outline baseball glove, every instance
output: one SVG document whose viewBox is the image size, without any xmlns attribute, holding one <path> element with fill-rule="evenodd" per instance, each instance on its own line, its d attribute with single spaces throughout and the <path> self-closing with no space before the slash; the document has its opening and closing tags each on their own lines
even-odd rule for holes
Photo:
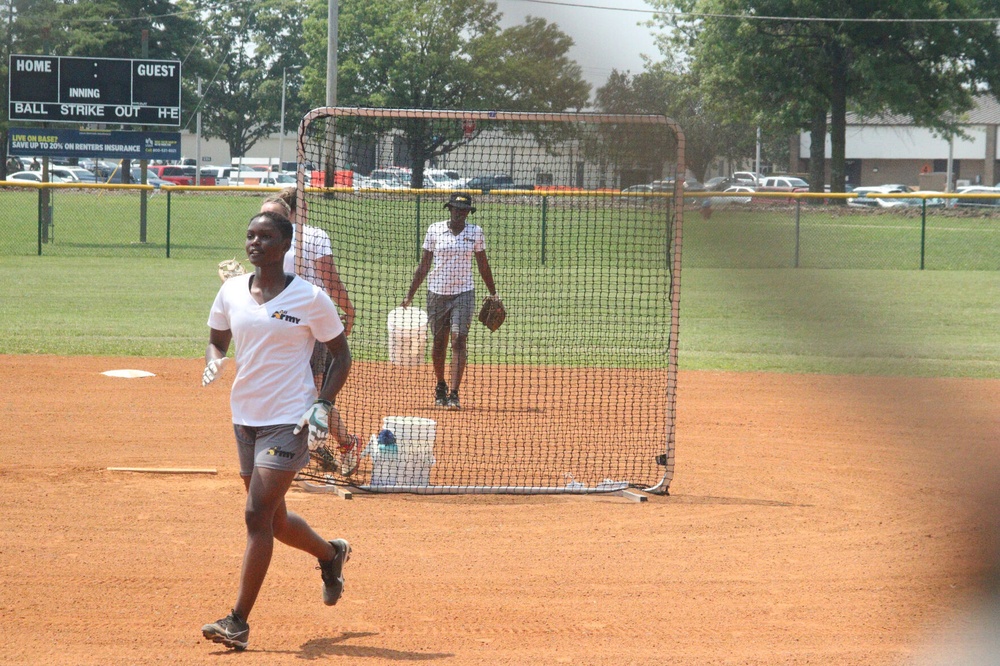
<svg viewBox="0 0 1000 666">
<path fill-rule="evenodd" d="M 229 279 L 229 278 L 245 274 L 246 271 L 243 265 L 234 258 L 231 260 L 224 260 L 218 264 L 218 274 L 223 283 Z"/>
<path fill-rule="evenodd" d="M 490 296 L 485 299 L 478 315 L 479 321 L 485 325 L 491 332 L 495 332 L 504 322 L 506 318 L 506 310 L 500 298 L 496 296 Z"/>
</svg>

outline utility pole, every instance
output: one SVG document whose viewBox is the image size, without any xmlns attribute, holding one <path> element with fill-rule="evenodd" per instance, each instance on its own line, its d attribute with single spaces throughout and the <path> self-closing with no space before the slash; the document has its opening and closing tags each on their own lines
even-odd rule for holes
<svg viewBox="0 0 1000 666">
<path fill-rule="evenodd" d="M 144 188 L 140 193 L 140 236 L 139 243 L 147 243 L 147 226 L 148 198 L 146 190 Z M 148 59 L 148 52 L 149 30 L 144 28 L 141 32 L 141 55 L 142 59 Z M 147 185 L 147 174 L 148 160 L 143 156 L 140 160 L 140 181 L 142 185 Z M 141 126 L 140 129 L 144 134 L 147 130 L 146 126 Z"/>
<path fill-rule="evenodd" d="M 339 0 L 328 0 L 328 40 L 327 63 L 326 92 L 326 107 L 335 107 L 337 102 L 338 34 L 339 12 Z M 335 119 L 330 117 L 327 121 L 327 152 L 324 167 L 324 187 L 333 188 L 335 184 L 336 158 L 336 146 Z"/>
<path fill-rule="evenodd" d="M 39 193 L 43 229 L 42 238 L 42 243 L 48 243 L 50 239 L 50 230 L 54 238 L 52 200 L 52 194 L 51 190 L 43 186 Z M 50 49 L 51 27 L 47 25 L 41 29 L 43 49 L 43 54 L 51 55 Z M 50 183 L 50 164 L 48 156 L 43 156 L 41 166 L 42 184 Z M 50 124 L 43 121 L 43 127 L 47 128 Z"/>
<path fill-rule="evenodd" d="M 196 115 L 196 159 L 197 163 L 196 168 L 196 185 L 201 186 L 201 135 L 202 131 L 201 124 L 202 80 L 200 75 L 197 80 L 198 108 Z"/>
<path fill-rule="evenodd" d="M 948 139 L 948 156 L 946 168 L 946 183 L 945 192 L 951 193 L 955 191 L 953 184 L 953 167 L 954 145 L 954 135 L 950 135 Z"/>
<path fill-rule="evenodd" d="M 339 17 L 339 0 L 328 0 L 328 43 L 326 89 L 326 106 L 331 107 L 336 106 L 337 100 L 338 39 Z"/>
<path fill-rule="evenodd" d="M 283 147 L 285 132 L 285 116 L 287 71 L 290 70 L 294 71 L 302 68 L 299 66 L 293 66 L 289 67 L 283 67 L 280 119 L 280 129 L 278 155 L 278 172 L 283 172 Z"/>
<path fill-rule="evenodd" d="M 761 173 L 761 154 L 762 132 L 760 127 L 758 125 L 756 132 L 756 144 L 755 167 L 755 175 L 758 181 L 760 181 Z"/>
<path fill-rule="evenodd" d="M 12 51 L 13 45 L 12 33 L 14 5 L 13 0 L 8 0 L 8 21 L 5 45 L 5 52 L 3 55 L 3 62 L 10 62 L 10 55 Z M 0 132 L 0 144 L 6 148 L 8 144 L 8 139 L 9 127 L 4 127 Z M 9 99 L 9 75 L 0 85 L 2 86 L 4 99 Z M 4 164 L 0 165 L 0 175 L 5 181 L 8 174 L 7 163 L 7 159 L 4 159 Z"/>
</svg>

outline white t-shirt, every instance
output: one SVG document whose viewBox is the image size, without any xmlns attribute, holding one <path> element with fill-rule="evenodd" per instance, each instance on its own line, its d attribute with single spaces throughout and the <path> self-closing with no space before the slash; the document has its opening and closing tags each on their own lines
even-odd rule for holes
<svg viewBox="0 0 1000 666">
<path fill-rule="evenodd" d="M 302 246 L 303 268 L 301 277 L 307 281 L 320 287 L 324 287 L 318 276 L 315 263 L 320 257 L 332 255 L 331 243 L 327 234 L 319 228 L 303 224 L 303 239 Z M 286 273 L 295 275 L 295 249 L 294 226 L 293 233 L 292 246 L 285 256 L 283 266 Z"/>
<path fill-rule="evenodd" d="M 447 221 L 440 221 L 429 226 L 422 248 L 433 253 L 433 267 L 428 276 L 428 290 L 439 295 L 453 295 L 472 290 L 474 286 L 471 262 L 474 254 L 485 250 L 485 236 L 481 227 L 467 223 L 461 234 L 455 235 L 449 230 Z"/>
<path fill-rule="evenodd" d="M 257 303 L 250 294 L 250 274 L 228 279 L 220 289 L 210 311 L 208 325 L 215 330 L 231 330 L 236 349 L 235 354 L 236 373 L 231 392 L 232 421 L 239 425 L 260 426 L 296 423 L 317 395 L 310 363 L 315 341 L 327 342 L 341 334 L 344 328 L 333 302 L 322 289 L 296 278 L 276 297 L 264 304 Z"/>
</svg>

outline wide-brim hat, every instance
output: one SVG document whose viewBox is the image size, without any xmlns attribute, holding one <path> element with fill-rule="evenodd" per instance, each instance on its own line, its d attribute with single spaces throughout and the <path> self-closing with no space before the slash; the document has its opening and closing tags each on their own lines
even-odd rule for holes
<svg viewBox="0 0 1000 666">
<path fill-rule="evenodd" d="M 472 205 L 472 199 L 471 195 L 462 193 L 456 193 L 451 195 L 449 201 L 444 204 L 444 208 L 454 208 L 467 210 L 471 213 L 476 212 L 476 208 Z"/>
</svg>

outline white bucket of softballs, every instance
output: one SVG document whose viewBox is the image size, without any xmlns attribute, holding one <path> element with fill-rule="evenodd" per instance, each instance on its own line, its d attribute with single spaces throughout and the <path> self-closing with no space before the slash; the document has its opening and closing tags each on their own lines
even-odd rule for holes
<svg viewBox="0 0 1000 666">
<path fill-rule="evenodd" d="M 387 321 L 388 327 L 388 337 L 389 359 L 392 364 L 408 366 L 417 365 L 424 363 L 427 340 L 428 317 L 426 312 L 420 308 L 412 307 L 407 308 L 399 307 L 389 312 Z"/>
<path fill-rule="evenodd" d="M 435 462 L 433 447 L 436 434 L 436 422 L 426 418 L 406 416 L 390 416 L 383 419 L 383 431 L 377 436 L 373 436 L 374 440 L 371 454 L 373 463 L 372 486 L 429 486 L 431 468 Z M 391 433 L 391 437 L 384 436 L 386 432 Z"/>
</svg>

